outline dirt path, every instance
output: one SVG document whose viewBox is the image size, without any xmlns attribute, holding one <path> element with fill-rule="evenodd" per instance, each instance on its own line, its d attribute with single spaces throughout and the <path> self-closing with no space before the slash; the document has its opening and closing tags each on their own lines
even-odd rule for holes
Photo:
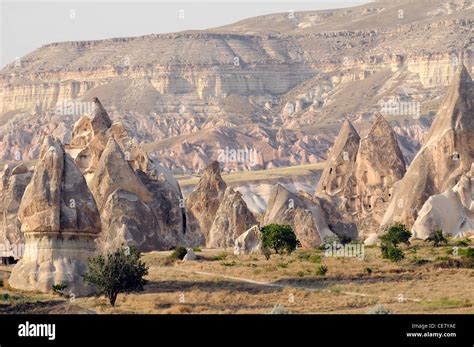
<svg viewBox="0 0 474 347">
<path fill-rule="evenodd" d="M 233 280 L 239 282 L 243 282 L 261 286 L 283 288 L 288 288 L 301 289 L 313 291 L 324 291 L 330 293 L 338 293 L 351 296 L 366 297 L 372 297 L 380 299 L 386 299 L 395 300 L 399 301 L 402 298 L 396 297 L 382 296 L 378 295 L 346 291 L 336 291 L 329 289 L 317 289 L 310 287 L 301 285 L 291 284 L 283 284 L 268 282 L 256 281 L 251 279 L 232 276 L 215 273 L 199 271 L 188 271 L 175 269 L 176 271 L 188 274 L 194 274 L 204 276 L 214 277 L 228 279 Z M 403 297 L 403 301 L 418 302 L 423 301 L 418 298 L 409 298 Z"/>
</svg>

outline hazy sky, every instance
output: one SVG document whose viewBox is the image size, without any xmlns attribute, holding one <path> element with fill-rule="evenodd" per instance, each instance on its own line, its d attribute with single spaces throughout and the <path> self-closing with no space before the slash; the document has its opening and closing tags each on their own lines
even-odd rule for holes
<svg viewBox="0 0 474 347">
<path fill-rule="evenodd" d="M 182 1 L 110 1 L 42 1 L 0 0 L 0 67 L 47 43 L 62 41 L 89 40 L 116 37 L 138 36 L 147 34 L 171 32 L 193 29 L 204 29 L 228 24 L 246 18 L 271 13 L 336 8 L 359 5 L 370 1 L 368 0 L 318 0 L 294 1 L 268 0 L 252 1 L 248 0 Z"/>
</svg>

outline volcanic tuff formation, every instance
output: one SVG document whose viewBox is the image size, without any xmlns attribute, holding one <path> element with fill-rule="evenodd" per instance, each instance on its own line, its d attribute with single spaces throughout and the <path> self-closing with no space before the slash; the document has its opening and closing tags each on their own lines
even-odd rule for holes
<svg viewBox="0 0 474 347">
<path fill-rule="evenodd" d="M 223 27 L 208 30 L 91 41 L 54 43 L 46 45 L 7 65 L 0 72 L 0 159 L 37 159 L 43 138 L 51 133 L 65 143 L 71 141 L 73 124 L 88 106 L 87 101 L 98 95 L 115 121 L 122 121 L 132 137 L 149 142 L 147 151 L 160 158 L 162 165 L 178 173 L 203 171 L 208 163 L 218 158 L 219 149 L 255 149 L 265 168 L 323 161 L 344 118 L 351 119 L 363 135 L 368 126 L 367 117 L 381 111 L 380 102 L 421 103 L 420 118 L 408 113 L 395 114 L 390 123 L 403 138 L 400 142 L 408 163 L 413 158 L 438 106 L 438 102 L 458 65 L 463 61 L 471 70 L 474 62 L 472 33 L 474 12 L 472 0 L 382 0 L 355 7 L 331 10 L 273 14 L 249 19 Z M 225 163 L 230 170 L 254 169 L 247 162 Z"/>
<path fill-rule="evenodd" d="M 21 226 L 17 216 L 22 196 L 31 178 L 32 174 L 25 164 L 17 164 L 14 166 L 6 164 L 2 171 L 0 171 L 0 211 L 1 215 L 0 240 L 0 257 L 11 257 L 18 258 L 22 250 L 18 248 L 25 242 L 20 228 Z"/>
<path fill-rule="evenodd" d="M 411 227 L 416 219 L 420 210 L 428 198 L 433 195 L 441 194 L 451 188 L 460 180 L 461 176 L 470 171 L 474 156 L 474 106 L 472 101 L 474 97 L 474 85 L 466 68 L 461 66 L 450 86 L 447 94 L 434 120 L 427 138 L 421 149 L 411 164 L 402 180 L 396 185 L 390 205 L 383 219 L 383 226 L 395 221 L 404 223 Z"/>
<path fill-rule="evenodd" d="M 257 224 L 257 222 L 254 216 L 249 210 L 240 192 L 236 191 L 231 187 L 227 187 L 225 193 L 217 211 L 211 228 L 209 232 L 209 240 L 206 245 L 211 248 L 228 247 L 233 247 L 237 238 L 251 227 Z"/>
<path fill-rule="evenodd" d="M 89 294 L 93 289 L 83 282 L 82 275 L 87 271 L 86 258 L 95 255 L 95 239 L 101 230 L 99 214 L 93 197 L 87 186 L 86 181 L 70 156 L 66 153 L 58 140 L 48 137 L 43 144 L 40 155 L 40 160 L 37 164 L 32 178 L 25 191 L 21 202 L 18 214 L 25 240 L 25 251 L 23 256 L 13 269 L 9 281 L 10 285 L 15 288 L 25 290 L 51 291 L 54 284 L 63 284 L 68 285 L 66 291 L 78 295 Z"/>
<path fill-rule="evenodd" d="M 274 224 L 288 224 L 292 226 L 298 239 L 301 243 L 302 247 L 309 248 L 314 247 L 322 243 L 329 237 L 335 236 L 333 232 L 329 229 L 325 219 L 324 213 L 318 201 L 314 199 L 308 194 L 301 192 L 297 194 L 292 193 L 279 184 L 277 184 L 272 191 L 269 199 L 268 204 L 263 220 L 263 225 Z"/>
<path fill-rule="evenodd" d="M 462 175 L 459 181 L 453 188 L 449 188 L 442 194 L 432 196 L 427 200 L 418 214 L 418 217 L 413 226 L 412 231 L 415 238 L 425 239 L 432 235 L 434 231 L 441 230 L 445 235 L 449 235 L 455 238 L 462 238 L 474 236 L 474 163 L 467 174 Z"/>
<path fill-rule="evenodd" d="M 342 228 L 336 227 L 332 229 L 338 234 L 349 236 L 346 230 L 352 222 L 357 224 L 358 230 L 358 237 L 363 238 L 371 232 L 378 230 L 381 220 L 391 198 L 393 185 L 402 178 L 405 171 L 405 163 L 400 149 L 398 145 L 397 136 L 389 124 L 383 117 L 379 115 L 367 136 L 361 139 L 352 124 L 346 120 L 329 155 L 320 181 L 316 190 L 316 196 L 320 198 L 328 219 L 332 219 L 335 213 Z"/>
<path fill-rule="evenodd" d="M 212 162 L 206 169 L 193 191 L 191 192 L 186 200 L 187 224 L 189 231 L 195 233 L 202 233 L 203 237 L 200 244 L 205 244 L 210 241 L 210 233 L 215 217 L 225 193 L 227 187 L 221 176 L 219 162 Z"/>
<path fill-rule="evenodd" d="M 200 234 L 186 233 L 184 206 L 179 185 L 169 172 L 151 159 L 134 140 L 129 137 L 123 124 L 119 122 L 112 123 L 106 111 L 98 99 L 94 98 L 91 116 L 83 116 L 75 124 L 71 143 L 67 148 L 86 177 L 101 214 L 102 232 L 97 242 L 101 250 L 112 250 L 124 244 L 135 245 L 140 251 L 166 250 L 179 244 L 186 245 L 193 245 L 200 241 Z"/>
</svg>

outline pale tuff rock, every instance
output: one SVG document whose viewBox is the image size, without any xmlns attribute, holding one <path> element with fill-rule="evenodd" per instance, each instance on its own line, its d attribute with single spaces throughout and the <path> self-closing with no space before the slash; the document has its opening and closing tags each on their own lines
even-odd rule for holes
<svg viewBox="0 0 474 347">
<path fill-rule="evenodd" d="M 0 173 L 0 257 L 12 257 L 17 258 L 21 256 L 19 253 L 24 242 L 23 234 L 21 231 L 21 225 L 18 219 L 18 212 L 22 196 L 27 186 L 31 179 L 32 173 L 28 171 L 27 165 L 19 164 L 12 169 L 7 164 Z"/>
<path fill-rule="evenodd" d="M 247 255 L 261 252 L 262 247 L 262 243 L 258 226 L 254 226 L 242 234 L 235 240 L 234 249 L 234 255 L 243 255 L 241 254 Z"/>
<path fill-rule="evenodd" d="M 187 248 L 187 252 L 183 259 L 183 261 L 192 261 L 197 259 L 197 257 L 192 248 Z"/>
<path fill-rule="evenodd" d="M 201 232 L 205 238 L 201 241 L 204 243 L 208 242 L 210 238 L 209 234 L 217 212 L 226 190 L 226 184 L 221 177 L 219 163 L 214 160 L 207 168 L 194 189 L 187 198 L 186 202 L 188 230 L 194 233 Z"/>
<path fill-rule="evenodd" d="M 406 170 L 404 159 L 397 141 L 397 136 L 387 121 L 381 116 L 379 116 L 369 132 L 368 136 L 361 140 L 356 160 L 355 179 L 357 183 L 356 191 L 351 192 L 355 195 L 355 203 L 354 201 L 354 195 L 349 202 L 349 208 L 358 212 L 358 226 L 360 235 L 366 235 L 371 231 L 376 231 L 379 227 L 387 207 L 391 199 L 394 183 L 400 180 L 403 176 Z"/>
<path fill-rule="evenodd" d="M 414 238 L 427 239 L 435 230 L 442 230 L 445 235 L 449 235 L 455 238 L 462 238 L 469 237 L 474 235 L 474 163 L 469 173 L 462 175 L 459 181 L 453 188 L 449 188 L 442 194 L 432 196 L 427 200 L 418 214 L 418 217 L 413 226 L 412 230 Z"/>
<path fill-rule="evenodd" d="M 345 188 L 349 183 L 354 171 L 357 154 L 359 148 L 360 138 L 356 130 L 350 121 L 346 119 L 344 122 L 342 127 L 328 156 L 324 169 L 316 190 L 316 194 L 326 193 L 332 196 L 343 196 L 346 191 Z"/>
<path fill-rule="evenodd" d="M 474 88 L 473 83 L 466 68 L 462 65 L 450 86 L 447 94 L 436 116 L 426 140 L 423 146 L 412 162 L 402 180 L 397 184 L 392 201 L 385 214 L 382 224 L 386 225 L 396 221 L 401 222 L 411 227 L 416 219 L 419 211 L 430 196 L 440 194 L 453 187 L 459 180 L 462 174 L 469 171 L 474 158 L 474 106 L 472 102 L 474 98 Z"/>
<path fill-rule="evenodd" d="M 339 236 L 354 236 L 354 223 L 358 226 L 358 238 L 363 238 L 370 232 L 378 229 L 385 210 L 391 198 L 394 184 L 403 177 L 405 170 L 405 163 L 395 133 L 389 124 L 383 117 L 379 116 L 366 137 L 361 139 L 352 125 L 349 121 L 345 121 L 332 150 L 317 188 L 316 192 L 331 227 Z"/>
<path fill-rule="evenodd" d="M 301 192 L 296 194 L 289 191 L 281 185 L 277 184 L 272 191 L 270 196 L 265 214 L 263 218 L 263 225 L 274 224 L 288 224 L 292 226 L 298 239 L 303 247 L 309 248 L 314 247 L 324 242 L 326 238 L 335 236 L 328 226 L 322 209 L 318 200 L 314 199 L 310 196 Z"/>
<path fill-rule="evenodd" d="M 229 247 L 234 246 L 235 240 L 244 232 L 257 223 L 255 218 L 248 208 L 240 192 L 236 191 L 231 187 L 227 187 L 223 198 L 217 211 L 211 228 L 209 234 L 209 239 L 206 246 L 210 248 Z"/>
<path fill-rule="evenodd" d="M 143 202 L 148 203 L 152 201 L 151 196 L 146 187 L 140 180 L 131 166 L 125 159 L 123 152 L 115 140 L 110 138 L 105 149 L 102 154 L 97 168 L 92 179 L 89 184 L 100 210 L 101 210 L 109 196 L 116 190 L 121 188 L 134 194 L 140 198 Z"/>
<path fill-rule="evenodd" d="M 75 124 L 71 144 L 67 149 L 75 159 L 86 178 L 100 210 L 103 230 L 97 242 L 101 250 L 111 251 L 123 244 L 135 245 L 140 251 L 166 250 L 177 245 L 192 245 L 199 244 L 202 237 L 199 233 L 186 233 L 184 206 L 180 187 L 169 171 L 150 159 L 136 140 L 129 137 L 123 123 L 112 123 L 106 111 L 98 99 L 94 98 L 94 107 L 91 115 L 81 117 Z"/>
<path fill-rule="evenodd" d="M 86 258 L 95 255 L 95 239 L 101 230 L 99 214 L 93 197 L 88 188 L 85 180 L 69 155 L 65 153 L 61 144 L 55 139 L 47 137 L 42 147 L 40 159 L 37 164 L 32 178 L 25 191 L 21 202 L 18 215 L 25 238 L 25 253 L 19 262 L 15 265 L 10 278 L 10 285 L 15 288 L 25 290 L 51 291 L 53 284 L 67 284 L 67 291 L 79 295 L 88 294 L 93 290 L 83 282 L 82 275 L 87 271 Z"/>
</svg>

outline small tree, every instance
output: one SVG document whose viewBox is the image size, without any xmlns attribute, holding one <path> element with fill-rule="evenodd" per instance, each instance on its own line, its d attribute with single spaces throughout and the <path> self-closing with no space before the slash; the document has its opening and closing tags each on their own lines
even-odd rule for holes
<svg viewBox="0 0 474 347">
<path fill-rule="evenodd" d="M 405 225 L 400 223 L 394 223 L 394 224 L 385 229 L 385 234 L 380 237 L 381 242 L 381 246 L 382 257 L 390 260 L 394 262 L 398 262 L 404 259 L 404 252 L 397 246 L 401 243 L 410 244 L 409 239 L 412 235 Z"/>
<path fill-rule="evenodd" d="M 266 248 L 274 249 L 277 254 L 282 254 L 286 250 L 290 255 L 297 247 L 301 246 L 301 245 L 294 232 L 290 225 L 270 224 L 260 228 L 263 247 Z"/>
<path fill-rule="evenodd" d="M 148 273 L 148 267 L 141 260 L 141 252 L 133 247 L 124 247 L 112 253 L 105 255 L 100 255 L 96 257 L 88 258 L 88 263 L 89 271 L 84 276 L 84 280 L 89 283 L 98 287 L 100 293 L 107 296 L 112 306 L 114 306 L 119 293 L 125 293 L 139 291 L 143 291 L 143 287 L 147 282 L 144 278 Z"/>
<path fill-rule="evenodd" d="M 405 243 L 406 245 L 410 244 L 409 240 L 412 235 L 405 225 L 401 223 L 395 223 L 385 229 L 385 234 L 380 237 L 381 241 L 384 243 L 393 244 L 391 245 L 396 246 L 401 243 Z"/>
<path fill-rule="evenodd" d="M 434 231 L 426 240 L 426 242 L 433 242 L 434 247 L 438 247 L 442 244 L 447 244 L 448 240 L 444 237 L 443 232 L 444 231 L 437 229 L 439 230 Z"/>
</svg>

